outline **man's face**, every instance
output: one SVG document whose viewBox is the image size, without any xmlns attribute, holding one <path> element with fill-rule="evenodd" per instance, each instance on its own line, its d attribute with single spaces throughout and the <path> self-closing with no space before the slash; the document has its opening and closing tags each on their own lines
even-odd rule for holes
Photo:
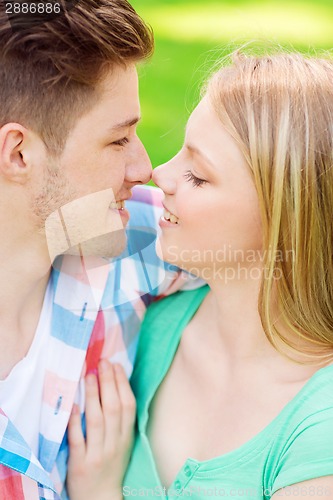
<svg viewBox="0 0 333 500">
<path fill-rule="evenodd" d="M 151 165 L 145 149 L 136 134 L 136 126 L 140 116 L 137 73 L 134 64 L 124 68 L 113 69 L 99 85 L 99 98 L 90 111 L 80 118 L 70 133 L 61 156 L 55 160 L 48 158 L 44 178 L 34 192 L 32 200 L 34 212 L 40 222 L 44 223 L 51 261 L 57 255 L 65 253 L 113 257 L 122 252 L 126 243 L 125 228 L 129 215 L 124 206 L 124 200 L 130 198 L 132 188 L 135 184 L 148 182 L 151 176 Z"/>
</svg>

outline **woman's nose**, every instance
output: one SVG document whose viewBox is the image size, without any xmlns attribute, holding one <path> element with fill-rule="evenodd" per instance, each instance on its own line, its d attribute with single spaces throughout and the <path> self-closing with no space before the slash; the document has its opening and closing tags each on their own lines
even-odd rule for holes
<svg viewBox="0 0 333 500">
<path fill-rule="evenodd" d="M 165 193 L 170 194 L 174 194 L 176 189 L 177 183 L 177 174 L 176 170 L 175 165 L 171 165 L 172 161 L 173 160 L 161 165 L 153 170 L 152 179 L 155 184 L 162 189 Z"/>
</svg>

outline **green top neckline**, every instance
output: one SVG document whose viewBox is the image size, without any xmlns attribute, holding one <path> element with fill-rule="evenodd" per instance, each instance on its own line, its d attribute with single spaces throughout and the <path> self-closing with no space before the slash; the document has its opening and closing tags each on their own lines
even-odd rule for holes
<svg viewBox="0 0 333 500">
<path fill-rule="evenodd" d="M 150 345 L 150 351 L 154 353 L 156 343 L 156 352 L 162 353 L 165 349 L 165 355 L 162 360 L 155 360 L 155 372 L 148 379 L 150 383 L 145 396 L 140 398 L 145 402 L 138 409 L 139 431 L 145 435 L 152 458 L 153 454 L 147 434 L 147 426 L 150 407 L 153 399 L 170 368 L 180 342 L 183 330 L 194 316 L 210 289 L 207 285 L 197 290 L 178 292 L 174 295 L 163 299 L 164 308 L 161 312 L 159 301 L 151 305 L 146 315 L 141 331 L 141 337 L 137 357 L 138 362 L 135 366 L 131 381 L 134 386 L 138 371 L 144 370 L 144 364 L 148 365 L 151 373 L 152 363 L 144 359 L 144 353 L 139 350 L 145 350 L 145 337 Z M 302 397 L 304 393 L 309 394 L 309 386 L 314 385 L 313 390 L 315 390 L 316 382 L 323 374 L 333 369 L 333 365 L 329 365 L 318 370 L 309 378 L 298 392 L 264 428 L 240 446 L 222 455 L 202 461 L 189 457 L 184 464 L 190 463 L 195 465 L 203 471 L 211 470 L 221 466 L 232 458 L 237 461 L 249 458 L 260 450 L 265 448 L 268 444 L 263 438 L 286 416 Z M 150 318 L 151 314 L 154 319 L 154 330 L 156 326 L 156 317 L 154 313 L 155 306 L 159 308 L 158 322 L 162 323 L 164 332 L 167 331 L 167 335 L 162 336 L 156 331 L 152 332 Z M 172 316 L 168 310 L 168 306 L 173 304 L 175 300 L 177 294 L 177 308 L 172 308 Z M 183 310 L 182 303 L 188 306 Z M 166 323 L 170 323 L 170 327 L 166 327 Z"/>
</svg>

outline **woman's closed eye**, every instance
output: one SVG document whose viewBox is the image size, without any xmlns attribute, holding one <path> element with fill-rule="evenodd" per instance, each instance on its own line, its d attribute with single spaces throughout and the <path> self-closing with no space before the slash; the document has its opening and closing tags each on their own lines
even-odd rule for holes
<svg viewBox="0 0 333 500">
<path fill-rule="evenodd" d="M 199 178 L 194 175 L 190 170 L 189 170 L 185 172 L 184 177 L 187 181 L 192 182 L 194 187 L 199 187 L 207 183 L 207 181 Z"/>
<path fill-rule="evenodd" d="M 116 141 L 112 142 L 112 145 L 121 146 L 123 147 L 124 146 L 129 142 L 129 139 L 126 137 L 123 138 Z"/>
</svg>

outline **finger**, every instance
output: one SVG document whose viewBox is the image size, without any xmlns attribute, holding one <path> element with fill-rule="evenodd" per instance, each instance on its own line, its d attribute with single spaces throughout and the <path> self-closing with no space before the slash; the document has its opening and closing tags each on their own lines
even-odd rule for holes
<svg viewBox="0 0 333 500">
<path fill-rule="evenodd" d="M 103 446 L 104 436 L 104 423 L 99 394 L 98 381 L 96 375 L 92 374 L 88 374 L 85 379 L 86 409 L 86 417 L 87 453 L 90 456 L 98 456 L 101 452 Z"/>
<path fill-rule="evenodd" d="M 68 429 L 68 439 L 70 450 L 70 455 L 71 459 L 76 463 L 80 463 L 84 459 L 85 453 L 85 440 L 82 429 L 81 420 L 80 410 L 78 405 L 74 404 L 71 415 L 69 420 Z"/>
<path fill-rule="evenodd" d="M 119 397 L 114 371 L 111 363 L 106 360 L 101 360 L 99 364 L 99 373 L 100 393 L 104 419 L 105 431 L 105 446 L 109 447 L 114 445 L 121 432 L 121 403 Z"/>
<path fill-rule="evenodd" d="M 136 401 L 125 372 L 123 367 L 119 364 L 113 364 L 114 369 L 117 387 L 122 410 L 121 432 L 124 437 L 130 438 L 132 434 L 135 421 L 136 413 Z"/>
</svg>

